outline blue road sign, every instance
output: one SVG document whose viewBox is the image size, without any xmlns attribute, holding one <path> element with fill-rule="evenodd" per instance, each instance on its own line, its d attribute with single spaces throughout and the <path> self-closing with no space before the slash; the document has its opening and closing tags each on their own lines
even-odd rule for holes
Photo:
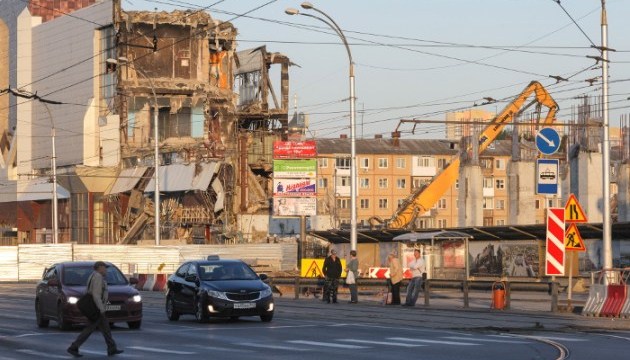
<svg viewBox="0 0 630 360">
<path fill-rule="evenodd" d="M 559 149 L 560 145 L 560 137 L 558 133 L 555 129 L 548 127 L 539 130 L 536 136 L 536 145 L 539 151 L 544 154 L 549 155 L 553 154 Z"/>
<path fill-rule="evenodd" d="M 559 161 L 558 159 L 537 159 L 537 181 L 536 194 L 545 194 L 556 195 L 558 192 L 558 183 Z"/>
</svg>

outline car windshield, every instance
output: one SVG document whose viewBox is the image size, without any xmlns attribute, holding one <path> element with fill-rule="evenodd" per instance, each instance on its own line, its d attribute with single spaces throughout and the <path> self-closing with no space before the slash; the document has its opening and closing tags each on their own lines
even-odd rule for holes
<svg viewBox="0 0 630 360">
<path fill-rule="evenodd" d="M 74 266 L 72 267 L 64 267 L 63 274 L 63 284 L 69 286 L 87 286 L 88 279 L 94 270 L 92 266 Z M 106 277 L 108 285 L 126 285 L 127 281 L 123 274 L 115 267 L 109 266 L 107 269 Z"/>
<path fill-rule="evenodd" d="M 235 262 L 233 263 L 205 264 L 199 264 L 198 270 L 200 279 L 204 281 L 223 280 L 254 280 L 259 278 L 256 273 L 244 263 Z"/>
</svg>

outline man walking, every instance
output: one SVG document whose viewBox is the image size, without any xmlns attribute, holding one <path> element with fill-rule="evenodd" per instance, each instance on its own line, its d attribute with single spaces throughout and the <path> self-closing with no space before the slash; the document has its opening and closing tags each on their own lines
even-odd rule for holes
<svg viewBox="0 0 630 360">
<path fill-rule="evenodd" d="M 415 306 L 418 296 L 423 284 L 424 278 L 426 275 L 426 269 L 425 262 L 421 254 L 420 249 L 416 248 L 414 251 L 414 260 L 408 265 L 412 272 L 412 278 L 409 283 L 407 289 L 407 293 L 406 300 L 403 306 Z"/>
<path fill-rule="evenodd" d="M 330 303 L 332 298 L 332 303 L 337 303 L 337 293 L 338 289 L 339 281 L 342 271 L 342 267 L 341 260 L 337 256 L 336 252 L 333 248 L 330 255 L 325 259 L 322 271 L 325 277 L 325 283 L 323 301 Z"/>
<path fill-rule="evenodd" d="M 87 293 L 92 295 L 94 302 L 100 311 L 99 317 L 95 320 L 89 320 L 89 323 L 70 346 L 67 350 L 72 356 L 79 357 L 83 356 L 79 352 L 80 347 L 98 327 L 104 337 L 107 345 L 107 353 L 109 357 L 123 352 L 123 350 L 118 349 L 115 342 L 112 337 L 109 322 L 105 315 L 106 310 L 105 306 L 108 298 L 108 290 L 106 278 L 107 266 L 103 261 L 98 261 L 93 265 L 94 271 L 88 280 Z"/>
</svg>

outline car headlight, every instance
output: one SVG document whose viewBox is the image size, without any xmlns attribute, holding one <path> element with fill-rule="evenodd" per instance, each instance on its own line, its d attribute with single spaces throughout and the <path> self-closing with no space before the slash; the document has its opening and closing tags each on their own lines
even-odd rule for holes
<svg viewBox="0 0 630 360">
<path fill-rule="evenodd" d="M 228 299 L 225 292 L 216 291 L 212 290 L 208 290 L 207 292 L 208 296 L 215 298 L 226 300 L 228 300 Z"/>
<path fill-rule="evenodd" d="M 142 301 L 142 299 L 141 295 L 137 294 L 139 295 L 135 295 L 131 298 L 133 302 L 138 303 Z"/>
<path fill-rule="evenodd" d="M 70 304 L 75 304 L 77 303 L 79 299 L 77 297 L 71 296 L 69 298 L 68 296 L 67 302 Z"/>
<path fill-rule="evenodd" d="M 271 288 L 268 287 L 264 289 L 260 292 L 260 297 L 262 298 L 267 297 L 272 295 L 272 291 Z"/>
</svg>

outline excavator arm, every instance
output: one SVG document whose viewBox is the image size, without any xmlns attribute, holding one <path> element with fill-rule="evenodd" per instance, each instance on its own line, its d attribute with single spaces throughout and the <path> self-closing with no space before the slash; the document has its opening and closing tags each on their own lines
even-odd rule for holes
<svg viewBox="0 0 630 360">
<path fill-rule="evenodd" d="M 425 212 L 434 206 L 437 202 L 456 181 L 459 175 L 461 154 L 458 154 L 444 170 L 434 177 L 428 185 L 419 189 L 407 199 L 398 209 L 391 219 L 385 222 L 387 228 L 395 229 L 404 228 L 415 219 L 417 215 Z M 555 119 L 555 115 L 559 106 L 542 85 L 536 81 L 532 81 L 527 87 L 492 120 L 479 136 L 478 140 L 479 144 L 478 150 L 480 154 L 495 140 L 507 124 L 511 123 L 515 117 L 523 108 L 526 101 L 531 95 L 535 94 L 534 102 L 539 106 L 548 107 L 548 112 L 542 124 L 551 124 Z M 464 151 L 471 151 L 470 147 Z"/>
</svg>

